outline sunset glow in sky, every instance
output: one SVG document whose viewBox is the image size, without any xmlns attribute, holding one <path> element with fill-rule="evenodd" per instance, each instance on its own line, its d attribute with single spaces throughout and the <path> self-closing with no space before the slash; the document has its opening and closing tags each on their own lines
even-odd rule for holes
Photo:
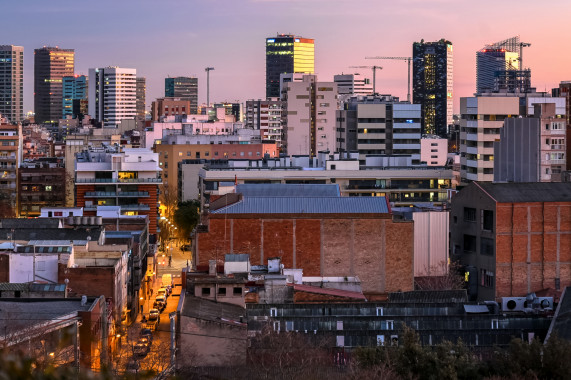
<svg viewBox="0 0 571 380">
<path fill-rule="evenodd" d="M 289 33 L 315 39 L 316 72 L 320 81 L 332 81 L 334 74 L 356 72 L 348 66 L 379 64 L 385 68 L 377 74 L 377 91 L 406 98 L 406 62 L 365 60 L 365 56 L 411 56 L 413 41 L 435 41 L 445 37 L 454 44 L 454 100 L 457 113 L 460 96 L 471 96 L 475 90 L 475 52 L 484 45 L 518 35 L 532 46 L 523 51 L 524 65 L 532 69 L 532 84 L 539 91 L 550 90 L 564 80 L 571 80 L 571 34 L 566 26 L 571 10 L 571 0 L 532 1 L 528 0 L 393 0 L 114 0 L 85 1 L 75 0 L 0 0 L 0 12 L 3 23 L 0 43 L 25 46 L 24 111 L 33 110 L 33 50 L 45 45 L 76 49 L 76 73 L 87 74 L 90 67 L 116 66 L 136 68 L 138 75 L 147 77 L 147 106 L 154 98 L 164 96 L 164 77 L 169 76 L 199 76 L 199 103 L 206 100 L 206 75 L 203 68 L 210 66 L 216 68 L 211 74 L 211 101 L 240 101 L 265 97 L 265 38 L 280 33 Z M 361 74 L 371 77 L 370 71 L 364 70 Z"/>
</svg>

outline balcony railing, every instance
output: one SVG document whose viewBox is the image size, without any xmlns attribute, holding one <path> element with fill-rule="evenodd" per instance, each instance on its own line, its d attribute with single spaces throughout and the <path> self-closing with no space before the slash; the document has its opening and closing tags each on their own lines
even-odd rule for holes
<svg viewBox="0 0 571 380">
<path fill-rule="evenodd" d="M 130 179 L 108 178 L 79 178 L 81 179 L 76 179 L 76 183 L 162 183 L 162 178 L 144 178 Z"/>
<path fill-rule="evenodd" d="M 93 192 L 87 192 L 85 193 L 85 197 L 147 197 L 149 196 L 149 192 L 142 191 L 132 192 L 112 192 L 97 191 Z"/>
<path fill-rule="evenodd" d="M 118 205 L 120 206 L 122 211 L 150 211 L 150 209 L 149 205 L 143 204 L 135 204 L 133 205 Z M 84 210 L 89 211 L 96 211 L 97 209 L 97 205 L 86 205 L 85 207 L 84 205 Z M 107 205 L 101 205 L 104 206 L 109 206 Z M 112 205 L 115 206 L 117 205 Z"/>
</svg>

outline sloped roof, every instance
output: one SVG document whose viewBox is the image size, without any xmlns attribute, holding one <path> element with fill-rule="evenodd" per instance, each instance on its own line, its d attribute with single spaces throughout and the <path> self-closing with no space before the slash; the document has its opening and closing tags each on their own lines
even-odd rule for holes
<svg viewBox="0 0 571 380">
<path fill-rule="evenodd" d="M 236 186 L 236 193 L 240 193 L 247 197 L 340 197 L 340 192 L 338 184 L 240 184 Z"/>
<path fill-rule="evenodd" d="M 232 304 L 212 301 L 197 297 L 191 296 L 187 294 L 185 296 L 181 314 L 184 316 L 204 320 L 227 324 L 242 326 L 246 326 L 245 323 L 240 322 L 240 317 L 245 317 L 246 313 L 245 308 Z"/>
<path fill-rule="evenodd" d="M 87 240 L 88 235 L 92 241 L 98 240 L 101 234 L 101 230 L 97 229 L 79 229 L 57 228 L 46 228 L 14 229 L 13 231 L 9 228 L 0 228 L 0 240 L 65 240 L 70 241 L 83 240 Z"/>
<path fill-rule="evenodd" d="M 295 292 L 302 292 L 319 294 L 323 295 L 340 297 L 345 298 L 366 300 L 366 297 L 362 293 L 332 288 L 323 288 L 309 285 L 297 284 L 291 284 Z"/>
<path fill-rule="evenodd" d="M 388 214 L 389 210 L 385 197 L 244 197 L 242 200 L 228 206 L 219 209 L 212 212 L 214 214 L 326 214 L 330 213 L 337 214 Z"/>
<path fill-rule="evenodd" d="M 503 183 L 477 182 L 474 184 L 490 195 L 491 198 L 500 203 L 511 202 L 517 203 L 522 202 L 571 202 L 571 183 Z"/>
</svg>

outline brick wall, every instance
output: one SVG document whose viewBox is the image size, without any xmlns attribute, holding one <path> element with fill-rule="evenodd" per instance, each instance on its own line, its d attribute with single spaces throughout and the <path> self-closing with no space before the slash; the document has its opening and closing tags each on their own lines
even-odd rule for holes
<svg viewBox="0 0 571 380">
<path fill-rule="evenodd" d="M 556 287 L 556 278 L 560 278 L 560 288 L 571 285 L 571 204 L 563 202 L 551 202 L 549 203 L 508 203 L 498 204 L 496 222 L 497 227 L 496 246 L 496 297 L 515 296 L 522 296 L 530 292 L 535 292 L 543 289 Z"/>
<path fill-rule="evenodd" d="M 363 217 L 340 215 L 321 215 L 306 219 L 291 216 L 277 215 L 234 216 L 230 218 L 212 214 L 209 221 L 209 232 L 198 234 L 196 265 L 207 265 L 209 260 L 217 259 L 222 261 L 225 253 L 249 253 L 251 265 L 267 264 L 268 257 L 281 257 L 285 268 L 302 268 L 305 276 L 359 276 L 362 282 L 363 292 L 370 294 L 379 294 L 395 291 L 413 290 L 413 222 L 395 222 L 384 217 Z"/>
</svg>

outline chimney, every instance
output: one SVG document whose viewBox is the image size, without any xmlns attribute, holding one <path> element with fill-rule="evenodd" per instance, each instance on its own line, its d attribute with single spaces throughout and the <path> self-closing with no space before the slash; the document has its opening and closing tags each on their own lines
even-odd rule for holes
<svg viewBox="0 0 571 380">
<path fill-rule="evenodd" d="M 209 260 L 209 275 L 211 276 L 215 276 L 216 274 L 216 260 Z"/>
</svg>

